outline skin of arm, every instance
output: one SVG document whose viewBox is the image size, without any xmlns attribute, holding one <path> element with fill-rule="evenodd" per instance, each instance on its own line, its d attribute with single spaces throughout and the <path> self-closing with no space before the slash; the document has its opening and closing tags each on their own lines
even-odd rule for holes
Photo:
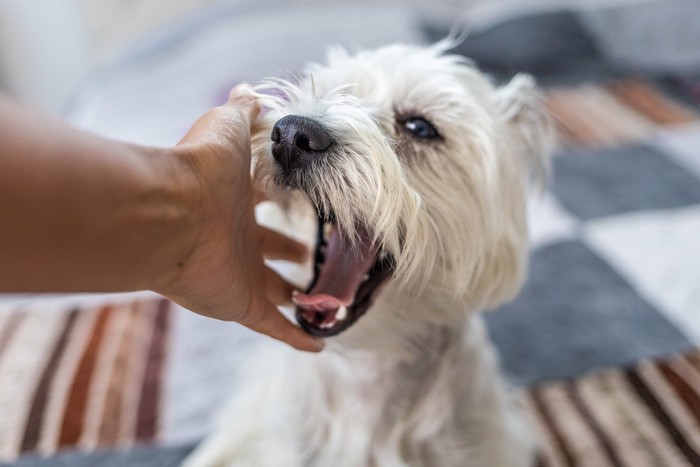
<svg viewBox="0 0 700 467">
<path fill-rule="evenodd" d="M 305 247 L 257 225 L 253 217 L 254 193 L 250 178 L 250 127 L 259 110 L 245 87 L 235 87 L 227 104 L 212 110 L 198 120 L 176 148 L 151 148 L 103 138 L 71 127 L 58 120 L 23 109 L 0 96 L 0 292 L 114 292 L 151 289 L 198 313 L 221 320 L 233 320 L 303 350 L 318 351 L 323 345 L 286 320 L 272 303 L 288 303 L 293 288 L 262 264 L 263 250 L 270 259 L 301 260 L 307 253 Z"/>
</svg>

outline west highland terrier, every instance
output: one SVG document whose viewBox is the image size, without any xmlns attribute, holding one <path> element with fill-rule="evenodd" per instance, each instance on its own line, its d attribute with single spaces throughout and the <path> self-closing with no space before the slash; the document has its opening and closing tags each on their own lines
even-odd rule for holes
<svg viewBox="0 0 700 467">
<path fill-rule="evenodd" d="M 314 210 L 315 253 L 308 291 L 294 295 L 297 322 L 310 333 L 327 339 L 324 352 L 309 355 L 276 343 L 251 355 L 252 364 L 219 427 L 186 461 L 188 467 L 241 466 L 288 467 L 530 467 L 534 460 L 535 438 L 510 397 L 500 376 L 498 361 L 478 312 L 511 300 L 521 286 L 527 259 L 526 199 L 531 181 L 547 171 L 549 125 L 532 78 L 520 74 L 502 87 L 495 87 L 469 60 L 447 53 L 450 44 L 445 42 L 429 47 L 394 45 L 350 55 L 339 49 L 330 50 L 327 65 L 311 65 L 299 83 L 272 80 L 256 88 L 266 112 L 253 138 L 257 180 L 271 191 L 272 196 L 298 215 L 299 193 Z"/>
</svg>

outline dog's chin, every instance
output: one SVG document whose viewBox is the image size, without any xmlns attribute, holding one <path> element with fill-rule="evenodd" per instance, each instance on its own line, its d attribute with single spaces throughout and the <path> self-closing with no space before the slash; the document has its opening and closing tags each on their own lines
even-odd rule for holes
<svg viewBox="0 0 700 467">
<path fill-rule="evenodd" d="M 354 237 L 342 232 L 333 220 L 327 220 L 324 215 L 319 215 L 319 224 L 315 254 L 314 277 L 306 293 L 296 293 L 293 298 L 296 308 L 296 318 L 301 327 L 311 334 L 318 337 L 329 337 L 334 336 L 348 329 L 363 315 L 368 311 L 383 285 L 392 274 L 393 264 L 391 257 L 383 253 L 366 228 L 359 227 Z"/>
</svg>

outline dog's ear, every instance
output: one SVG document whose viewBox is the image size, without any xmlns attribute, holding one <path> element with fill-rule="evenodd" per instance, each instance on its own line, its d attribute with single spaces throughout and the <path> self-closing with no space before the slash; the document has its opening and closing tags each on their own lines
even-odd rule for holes
<svg viewBox="0 0 700 467">
<path fill-rule="evenodd" d="M 524 74 L 518 74 L 509 82 L 497 90 L 497 104 L 506 123 L 511 129 L 517 147 L 523 151 L 527 164 L 538 182 L 543 183 L 549 174 L 551 153 L 554 146 L 554 130 L 552 121 L 544 106 L 543 97 L 532 76 Z"/>
</svg>

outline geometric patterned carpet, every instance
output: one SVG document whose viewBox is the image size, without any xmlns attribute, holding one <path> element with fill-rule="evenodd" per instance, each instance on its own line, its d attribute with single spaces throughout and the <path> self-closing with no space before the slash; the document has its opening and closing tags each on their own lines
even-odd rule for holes
<svg viewBox="0 0 700 467">
<path fill-rule="evenodd" d="M 541 436 L 541 466 L 700 466 L 700 352 L 691 346 L 700 341 L 700 272 L 700 128 L 697 110 L 670 99 L 652 84 L 638 79 L 616 81 L 602 86 L 592 84 L 549 90 L 549 108 L 557 118 L 563 142 L 554 165 L 554 178 L 546 221 L 553 235 L 544 235 L 535 246 L 528 283 L 517 300 L 489 318 L 492 336 L 499 344 L 505 365 L 520 383 L 531 385 L 522 395 Z"/>
<path fill-rule="evenodd" d="M 691 346 L 700 342 L 700 129 L 697 111 L 690 105 L 677 102 L 647 81 L 626 79 L 603 85 L 590 84 L 549 90 L 549 108 L 557 118 L 563 142 L 554 164 L 554 179 L 546 206 L 540 214 L 549 231 L 536 238 L 528 283 L 518 299 L 489 318 L 492 336 L 500 346 L 504 365 L 519 383 L 530 386 L 522 397 L 541 435 L 541 466 L 700 466 L 700 352 Z"/>
<path fill-rule="evenodd" d="M 473 58 L 497 79 L 525 69 L 546 86 L 548 107 L 557 120 L 560 138 L 551 186 L 531 207 L 532 253 L 528 279 L 518 299 L 487 315 L 488 329 L 501 355 L 503 368 L 519 391 L 541 439 L 541 466 L 664 467 L 700 466 L 700 198 L 700 76 L 684 74 L 645 74 L 614 66 L 574 14 L 566 13 L 506 22 L 468 38 L 458 51 Z M 184 311 L 151 294 L 88 304 L 79 300 L 0 302 L 0 459 L 17 466 L 175 466 L 209 428 L 212 414 L 237 382 L 234 359 L 257 337 L 233 324 L 214 322 Z M 157 105 L 168 97 L 166 83 L 174 82 L 173 89 L 195 88 L 197 82 L 175 66 L 172 75 L 159 76 L 155 86 L 128 84 L 104 94 L 105 109 L 124 111 L 130 121 L 138 122 L 136 109 Z M 209 106 L 229 83 L 231 72 L 208 83 Z M 116 127 L 117 115 L 104 110 L 98 126 Z M 139 128 L 156 127 L 163 119 L 152 119 Z M 444 37 L 446 31 L 437 31 L 430 39 Z M 200 111 L 195 107 L 183 120 Z M 524 47 L 513 53 L 515 43 Z"/>
</svg>

